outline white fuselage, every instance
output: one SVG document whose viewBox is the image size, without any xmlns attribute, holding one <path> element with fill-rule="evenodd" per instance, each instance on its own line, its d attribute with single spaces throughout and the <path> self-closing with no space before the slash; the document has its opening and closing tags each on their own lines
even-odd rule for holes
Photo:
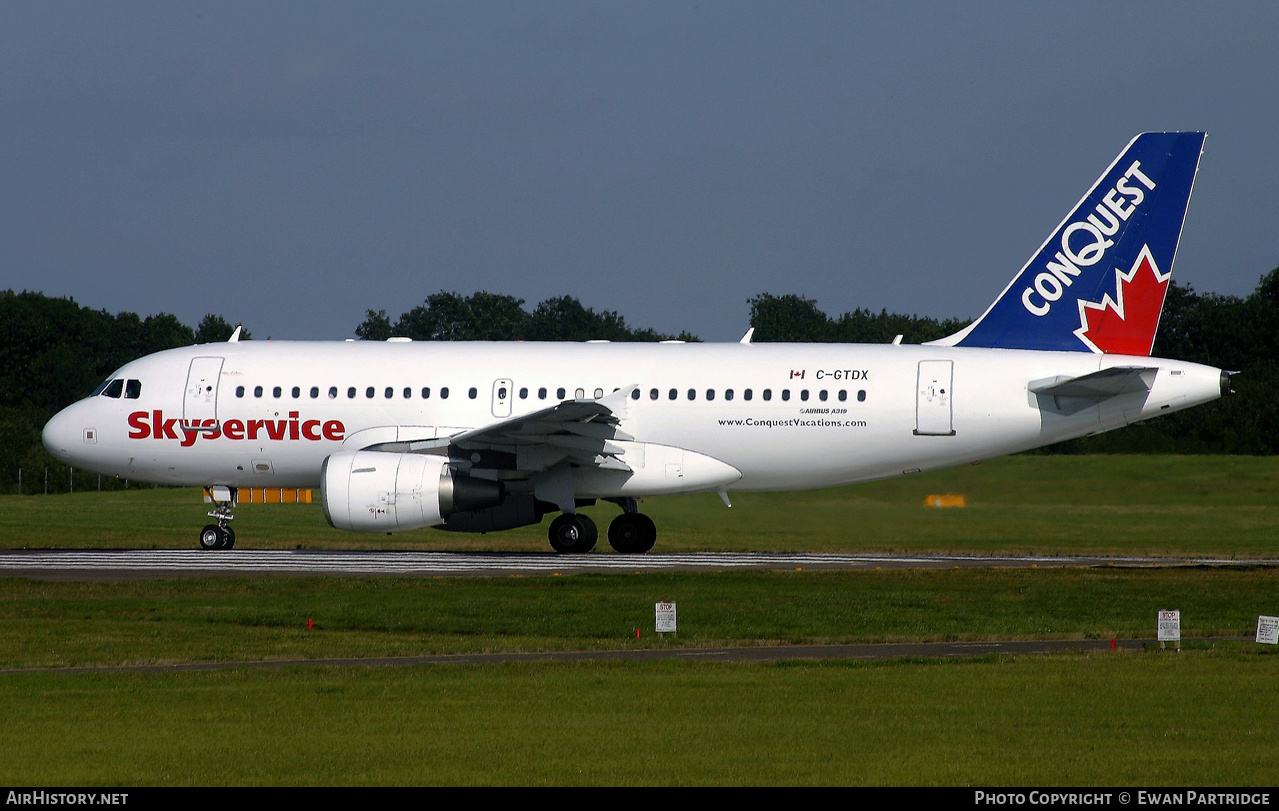
<svg viewBox="0 0 1279 811">
<path fill-rule="evenodd" d="M 326 456 L 388 441 L 446 436 L 499 423 L 567 401 L 613 398 L 620 429 L 637 442 L 695 452 L 737 469 L 740 479 L 711 487 L 690 482 L 688 489 L 777 490 L 812 488 L 878 479 L 984 459 L 1110 429 L 1215 399 L 1221 394 L 1221 370 L 1185 362 L 1115 355 L 911 345 L 324 342 L 251 341 L 194 346 L 157 353 L 126 365 L 114 377 L 141 384 L 120 388 L 120 396 L 97 395 L 64 408 L 45 428 L 45 445 L 59 458 L 77 467 L 139 481 L 238 487 L 316 487 Z M 1119 365 L 1158 368 L 1151 391 L 1125 394 L 1077 409 L 1052 408 L 1029 389 L 1038 381 L 1076 377 Z M 610 494 L 578 491 L 578 498 Z"/>
</svg>

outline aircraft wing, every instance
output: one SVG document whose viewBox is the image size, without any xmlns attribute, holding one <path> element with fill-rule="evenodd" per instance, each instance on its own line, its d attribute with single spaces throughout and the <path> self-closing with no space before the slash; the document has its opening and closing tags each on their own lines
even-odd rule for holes
<svg viewBox="0 0 1279 811">
<path fill-rule="evenodd" d="M 447 454 L 453 458 L 471 462 L 475 467 L 514 470 L 524 473 L 538 473 L 566 461 L 579 466 L 625 471 L 632 469 L 620 459 L 625 449 L 615 442 L 635 439 L 618 427 L 625 413 L 627 400 L 635 386 L 631 386 L 599 399 L 568 400 L 544 409 L 449 436 L 420 441 L 388 443 L 370 449 L 398 452 Z"/>
</svg>

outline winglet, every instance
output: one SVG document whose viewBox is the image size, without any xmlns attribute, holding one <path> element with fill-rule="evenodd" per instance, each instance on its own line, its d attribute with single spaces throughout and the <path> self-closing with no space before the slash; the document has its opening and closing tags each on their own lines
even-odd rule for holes
<svg viewBox="0 0 1279 811">
<path fill-rule="evenodd" d="M 752 338 L 755 327 L 750 327 L 746 332 L 742 338 L 740 339 L 739 343 L 743 344 L 748 345 L 752 343 Z"/>
</svg>

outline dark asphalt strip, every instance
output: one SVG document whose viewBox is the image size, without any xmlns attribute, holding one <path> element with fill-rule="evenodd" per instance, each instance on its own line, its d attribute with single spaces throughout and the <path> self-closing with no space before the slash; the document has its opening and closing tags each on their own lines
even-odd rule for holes
<svg viewBox="0 0 1279 811">
<path fill-rule="evenodd" d="M 398 667 L 423 665 L 498 664 L 526 662 L 654 661 L 743 662 L 763 663 L 786 661 L 849 660 L 881 660 L 926 658 L 972 657 L 994 655 L 1030 655 L 1069 652 L 1110 652 L 1110 640 L 1024 640 L 1020 641 L 771 646 L 699 649 L 681 648 L 627 650 L 428 655 L 418 656 L 189 663 L 165 665 L 121 665 L 3 669 L 0 674 L 22 674 L 45 673 L 70 674 L 121 672 L 164 673 L 236 669 L 273 669 L 293 667 Z M 1147 639 L 1116 640 L 1117 651 L 1133 651 L 1156 647 L 1158 643 Z M 1228 640 L 1218 638 L 1186 640 L 1198 647 Z"/>
</svg>

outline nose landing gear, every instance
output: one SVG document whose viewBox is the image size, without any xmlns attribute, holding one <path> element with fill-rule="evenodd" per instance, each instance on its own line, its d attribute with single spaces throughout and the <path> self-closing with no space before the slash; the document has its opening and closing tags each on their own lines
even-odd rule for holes
<svg viewBox="0 0 1279 811">
<path fill-rule="evenodd" d="M 206 489 L 206 493 L 215 504 L 215 508 L 206 515 L 217 520 L 215 524 L 206 525 L 199 533 L 199 546 L 205 550 L 229 550 L 235 546 L 235 534 L 228 524 L 234 517 L 230 507 L 235 501 L 235 491 L 228 488 L 215 487 Z"/>
<path fill-rule="evenodd" d="M 201 548 L 207 550 L 220 550 L 233 548 L 235 543 L 235 533 L 231 528 L 215 525 L 207 525 L 200 531 L 199 540 Z"/>
</svg>

